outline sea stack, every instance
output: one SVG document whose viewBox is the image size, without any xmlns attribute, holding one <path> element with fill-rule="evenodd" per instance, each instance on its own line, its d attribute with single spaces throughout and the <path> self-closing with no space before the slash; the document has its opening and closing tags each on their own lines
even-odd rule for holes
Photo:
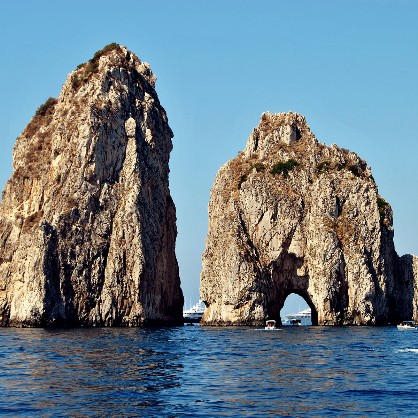
<svg viewBox="0 0 418 418">
<path fill-rule="evenodd" d="M 182 322 L 183 295 L 180 287 L 179 270 L 175 254 L 176 228 L 176 212 L 169 188 L 169 158 L 172 147 L 172 132 L 155 90 L 155 77 L 148 65 L 122 46 L 110 44 L 69 74 L 58 99 L 49 99 L 40 108 L 17 140 L 13 152 L 13 174 L 4 188 L 0 210 L 0 325 L 5 326 L 133 326 L 149 324 L 176 324 Z"/>
<path fill-rule="evenodd" d="M 394 323 L 401 319 L 417 318 L 417 258 L 412 256 L 397 257 L 393 242 L 392 209 L 379 193 L 370 168 L 358 155 L 335 145 L 329 146 L 319 143 L 302 115 L 290 112 L 277 114 L 265 113 L 249 138 L 245 150 L 222 167 L 217 174 L 211 192 L 209 207 L 209 226 L 201 276 L 201 299 L 207 304 L 202 323 L 208 325 L 259 325 L 269 318 L 280 321 L 279 314 L 287 297 L 291 292 L 302 296 L 311 308 L 313 324 L 327 325 L 372 325 Z"/>
</svg>

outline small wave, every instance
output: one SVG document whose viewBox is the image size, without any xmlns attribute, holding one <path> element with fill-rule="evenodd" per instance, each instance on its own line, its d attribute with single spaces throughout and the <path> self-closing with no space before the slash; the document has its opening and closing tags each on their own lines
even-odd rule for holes
<svg viewBox="0 0 418 418">
<path fill-rule="evenodd" d="M 399 349 L 395 351 L 397 352 L 409 352 L 418 353 L 418 348 L 406 348 L 404 349 Z"/>
<path fill-rule="evenodd" d="M 367 352 L 372 351 L 376 351 L 376 349 L 372 347 L 361 345 L 350 345 L 347 347 L 353 351 Z"/>
<path fill-rule="evenodd" d="M 276 328 L 272 330 L 270 329 L 271 330 L 267 330 L 263 328 L 264 329 L 255 329 L 255 331 L 269 331 L 267 332 L 276 331 L 282 331 L 282 329 L 280 328 Z"/>
</svg>

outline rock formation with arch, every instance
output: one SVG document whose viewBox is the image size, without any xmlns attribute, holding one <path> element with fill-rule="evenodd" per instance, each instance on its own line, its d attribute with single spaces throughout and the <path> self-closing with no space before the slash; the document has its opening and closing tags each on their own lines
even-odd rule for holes
<svg viewBox="0 0 418 418">
<path fill-rule="evenodd" d="M 169 158 L 172 147 L 172 134 L 165 111 L 160 104 L 155 88 L 155 77 L 148 65 L 122 46 L 110 44 L 69 75 L 58 98 L 49 100 L 41 107 L 17 140 L 13 152 L 13 173 L 5 188 L 0 208 L 0 324 L 4 326 L 37 326 L 70 325 L 98 326 L 182 323 L 183 300 L 175 251 L 176 230 L 176 213 L 169 189 Z"/>
<path fill-rule="evenodd" d="M 207 304 L 202 323 L 208 325 L 258 325 L 269 319 L 280 320 L 279 313 L 288 295 L 294 293 L 301 295 L 312 309 L 313 324 L 342 325 L 346 324 L 368 325 L 394 323 L 403 318 L 417 318 L 417 303 L 417 258 L 409 255 L 399 258 L 393 245 L 392 208 L 380 195 L 367 163 L 354 153 L 335 145 L 327 146 L 318 142 L 303 116 L 291 112 L 278 114 L 264 113 L 249 138 L 245 150 L 221 167 L 216 176 L 211 192 L 209 207 L 209 226 L 205 250 L 202 258 L 201 299 Z"/>
</svg>

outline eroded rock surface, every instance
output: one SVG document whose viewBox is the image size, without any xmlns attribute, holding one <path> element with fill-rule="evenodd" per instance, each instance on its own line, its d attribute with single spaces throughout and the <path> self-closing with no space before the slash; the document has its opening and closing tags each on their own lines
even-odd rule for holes
<svg viewBox="0 0 418 418">
<path fill-rule="evenodd" d="M 410 255 L 399 259 L 393 245 L 392 211 L 390 205 L 379 195 L 377 186 L 366 163 L 354 153 L 334 145 L 329 147 L 319 143 L 302 116 L 295 113 L 265 114 L 249 138 L 245 150 L 222 167 L 215 178 L 209 204 L 209 226 L 201 276 L 201 298 L 207 305 L 202 323 L 211 325 L 244 324 L 260 324 L 269 318 L 280 320 L 279 313 L 287 296 L 292 292 L 301 295 L 312 309 L 314 324 L 386 324 L 413 315 L 417 318 L 417 261 Z"/>
<path fill-rule="evenodd" d="M 175 207 L 170 195 L 168 179 L 172 132 L 154 88 L 155 78 L 149 66 L 125 48 L 112 43 L 97 54 L 88 63 L 81 65 L 68 76 L 58 99 L 50 99 L 42 106 L 17 140 L 13 153 L 13 174 L 5 188 L 0 208 L 0 324 L 23 326 L 72 325 L 139 325 L 149 323 L 178 323 L 182 321 L 183 300 L 175 251 L 176 229 Z"/>
</svg>

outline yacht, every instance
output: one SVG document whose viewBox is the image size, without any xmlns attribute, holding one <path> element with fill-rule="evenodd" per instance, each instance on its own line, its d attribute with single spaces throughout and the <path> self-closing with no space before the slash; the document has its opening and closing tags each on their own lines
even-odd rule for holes
<svg viewBox="0 0 418 418">
<path fill-rule="evenodd" d="M 183 318 L 185 323 L 198 323 L 202 319 L 204 311 L 204 305 L 200 299 L 196 304 L 192 306 L 188 309 L 187 310 L 183 310 Z"/>
<path fill-rule="evenodd" d="M 307 308 L 295 314 L 289 314 L 285 315 L 285 320 L 283 323 L 284 326 L 288 325 L 297 326 L 301 326 L 310 325 L 312 324 L 311 317 L 311 308 Z"/>
</svg>

